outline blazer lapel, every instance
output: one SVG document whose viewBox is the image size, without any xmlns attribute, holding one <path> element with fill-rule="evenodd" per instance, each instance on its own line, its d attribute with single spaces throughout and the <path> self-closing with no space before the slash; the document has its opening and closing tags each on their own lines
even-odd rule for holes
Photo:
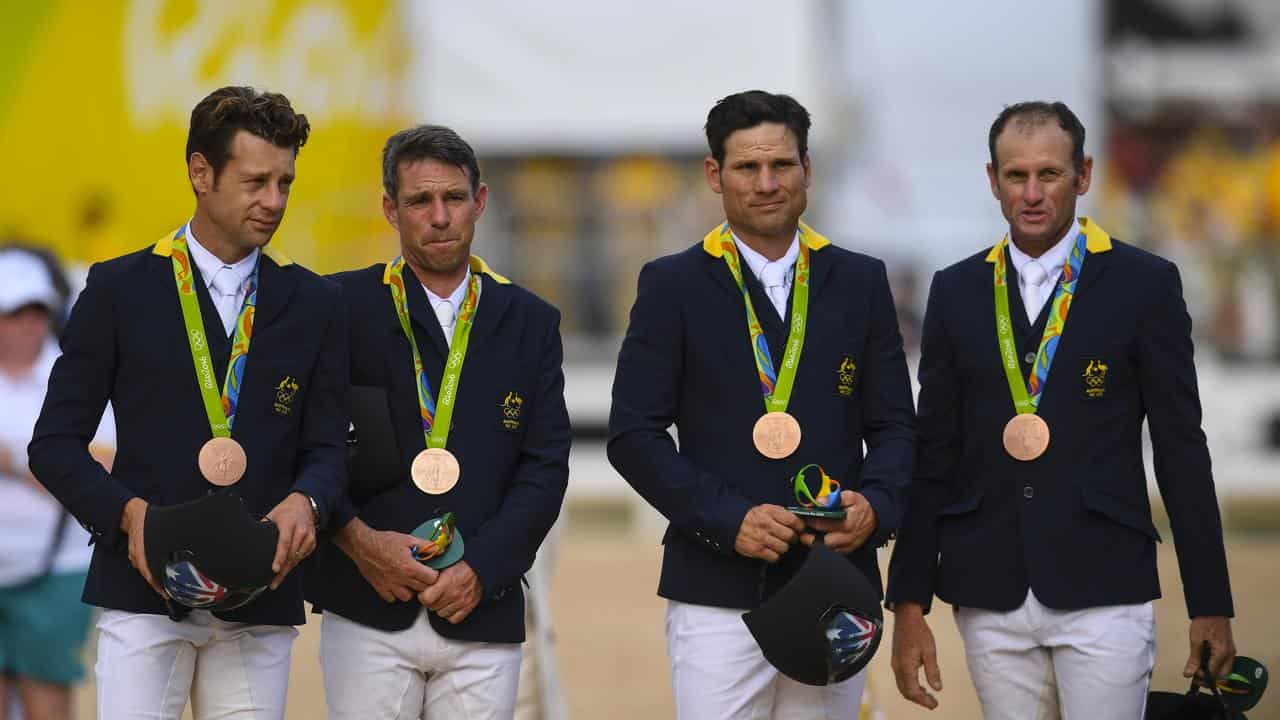
<svg viewBox="0 0 1280 720">
<path fill-rule="evenodd" d="M 495 333 L 501 319 L 510 305 L 512 298 L 511 286 L 502 284 L 486 273 L 481 273 L 481 291 L 469 340 L 468 354 L 472 353 L 476 347 L 481 345 Z"/>
<path fill-rule="evenodd" d="M 741 292 L 726 263 L 722 257 L 715 257 L 704 254 L 703 259 L 705 270 L 723 290 L 735 296 L 740 296 Z"/>
<path fill-rule="evenodd" d="M 297 281 L 296 273 L 289 267 L 292 263 L 276 253 L 268 253 L 264 251 L 259 258 L 258 272 L 257 304 L 255 309 L 254 324 L 255 328 L 265 327 L 271 323 L 287 305 L 296 287 Z"/>
<path fill-rule="evenodd" d="M 1111 253 L 1106 251 L 1102 252 L 1090 252 L 1086 253 L 1085 259 L 1081 271 L 1081 277 L 1077 284 L 1076 295 L 1082 295 L 1088 291 L 1106 271 L 1111 259 Z"/>
<path fill-rule="evenodd" d="M 1081 276 L 1077 286 L 1076 294 L 1081 294 L 1087 291 L 1105 272 L 1110 263 L 1110 254 L 1113 242 L 1109 234 L 1095 223 L 1088 217 L 1083 216 L 1078 219 L 1082 232 L 1086 233 L 1086 254 L 1081 271 Z"/>
<path fill-rule="evenodd" d="M 192 263 L 191 270 L 192 284 L 196 294 L 203 327 L 215 372 L 220 387 L 229 360 L 230 340 L 209 294 L 207 286 L 196 265 Z M 188 350 L 184 357 L 190 358 L 186 334 L 185 320 L 182 313 L 171 256 L 153 254 L 149 256 L 151 274 L 158 285 L 161 302 L 169 306 L 175 334 L 183 338 L 182 346 Z"/>
<path fill-rule="evenodd" d="M 811 302 L 819 297 L 824 288 L 831 269 L 835 260 L 835 255 L 830 252 L 824 252 L 820 249 L 810 249 L 809 255 L 810 259 L 810 296 Z"/>
</svg>

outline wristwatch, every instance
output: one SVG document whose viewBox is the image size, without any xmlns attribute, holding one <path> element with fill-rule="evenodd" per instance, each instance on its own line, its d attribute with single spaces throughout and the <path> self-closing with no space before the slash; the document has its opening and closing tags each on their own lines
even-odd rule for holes
<svg viewBox="0 0 1280 720">
<path fill-rule="evenodd" d="M 317 502 L 310 494 L 303 493 L 309 502 L 312 513 L 314 529 L 319 530 L 321 523 L 321 513 Z"/>
</svg>

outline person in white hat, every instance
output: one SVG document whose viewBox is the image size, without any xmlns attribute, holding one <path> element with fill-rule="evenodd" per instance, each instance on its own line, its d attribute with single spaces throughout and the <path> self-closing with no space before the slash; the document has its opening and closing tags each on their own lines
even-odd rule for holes
<svg viewBox="0 0 1280 720">
<path fill-rule="evenodd" d="M 59 352 L 53 332 L 67 302 L 54 275 L 62 271 L 35 251 L 15 246 L 0 249 L 0 397 L 4 397 L 4 412 L 0 414 L 0 705 L 15 693 L 26 716 L 34 718 L 71 718 L 71 685 L 82 677 L 81 648 L 90 628 L 91 610 L 79 600 L 91 553 L 87 535 L 27 471 L 26 448 L 43 400 L 50 371 Z M 109 465 L 114 427 L 108 412 L 94 447 L 99 461 Z"/>
</svg>

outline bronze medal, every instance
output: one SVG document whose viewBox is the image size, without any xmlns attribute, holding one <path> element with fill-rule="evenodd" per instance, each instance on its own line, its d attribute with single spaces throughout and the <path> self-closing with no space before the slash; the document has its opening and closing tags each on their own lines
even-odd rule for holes
<svg viewBox="0 0 1280 720">
<path fill-rule="evenodd" d="M 222 487 L 233 485 L 243 477 L 247 467 L 247 458 L 244 450 L 238 442 L 228 437 L 216 437 L 203 444 L 198 456 L 198 465 L 201 473 L 209 483 Z"/>
<path fill-rule="evenodd" d="M 771 459 L 783 459 L 793 454 L 798 448 L 801 438 L 801 429 L 797 419 L 785 412 L 775 411 L 766 414 L 757 420 L 753 429 L 753 440 L 756 448 L 763 455 Z"/>
<path fill-rule="evenodd" d="M 1015 416 L 1006 424 L 1003 434 L 1003 444 L 1009 455 L 1020 461 L 1029 461 L 1037 459 L 1048 449 L 1050 438 L 1050 431 L 1048 425 L 1039 415 L 1032 413 L 1023 413 Z"/>
<path fill-rule="evenodd" d="M 414 458 L 411 467 L 411 476 L 414 483 L 424 493 L 438 495 L 446 493 L 456 485 L 460 476 L 460 466 L 454 455 L 443 448 L 430 448 L 422 451 Z"/>
</svg>

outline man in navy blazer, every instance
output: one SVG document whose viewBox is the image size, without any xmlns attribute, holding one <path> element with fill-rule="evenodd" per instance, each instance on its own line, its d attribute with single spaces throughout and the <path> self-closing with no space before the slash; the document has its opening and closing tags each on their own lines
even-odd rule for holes
<svg viewBox="0 0 1280 720">
<path fill-rule="evenodd" d="M 336 505 L 345 482 L 346 331 L 337 287 L 266 247 L 283 217 L 294 173 L 295 156 L 310 131 L 305 117 L 294 112 L 285 96 L 228 86 L 209 94 L 192 112 L 187 157 L 197 206 L 190 222 L 146 249 L 94 265 L 69 320 L 29 451 L 31 471 L 91 533 L 95 548 L 82 599 L 105 610 L 98 625 L 98 718 L 179 717 L 189 694 L 196 719 L 233 712 L 259 713 L 254 717 L 283 717 L 292 640 L 304 618 L 301 580 L 289 572 L 314 548 L 316 528 Z M 213 488 L 199 473 L 196 457 L 213 432 L 201 392 L 175 278 L 174 252 L 184 241 L 217 386 L 221 387 L 231 355 L 233 334 L 252 277 L 257 277 L 251 335 L 231 437 L 243 447 L 247 471 L 234 488 L 251 514 L 274 522 L 280 530 L 272 589 L 244 607 L 227 612 L 191 611 L 167 601 L 147 567 L 143 531 L 147 507 L 175 505 L 198 499 Z M 110 474 L 92 459 L 87 446 L 109 400 L 118 427 L 118 452 Z"/>
<path fill-rule="evenodd" d="M 816 538 L 842 553 L 880 588 L 876 551 L 897 528 L 912 467 L 914 415 L 908 373 L 884 265 L 878 260 L 837 247 L 800 221 L 810 177 L 807 110 L 789 96 L 753 91 L 726 96 L 710 112 L 706 128 L 711 155 L 704 161 L 708 183 L 722 198 L 727 221 L 686 251 L 652 261 L 643 268 L 614 380 L 608 456 L 622 476 L 669 521 L 658 594 L 668 599 L 667 631 L 678 717 L 857 717 L 865 674 L 823 688 L 801 685 L 770 667 L 741 619 L 742 611 L 756 608 L 793 576 Z M 753 443 L 753 428 L 766 412 L 760 370 L 754 357 L 764 351 L 749 336 L 743 286 L 781 379 L 793 354 L 783 349 L 807 305 L 802 346 L 786 411 L 800 427 L 798 445 L 783 459 L 769 459 Z M 796 504 L 791 478 L 808 463 L 817 463 L 845 489 L 838 497 L 847 519 L 803 521 L 785 508 Z M 727 265 L 726 254 L 741 258 L 742 288 Z M 808 299 L 796 294 L 806 282 Z M 667 432 L 675 425 L 679 444 Z"/>
<path fill-rule="evenodd" d="M 488 195 L 473 149 L 450 128 L 419 125 L 391 136 L 383 150 L 384 214 L 399 234 L 402 261 L 334 275 L 344 289 L 351 333 L 351 374 L 355 453 L 350 490 L 334 516 L 334 543 L 323 545 L 308 572 L 308 597 L 324 614 L 321 657 L 331 718 L 410 717 L 511 717 L 515 704 L 525 617 L 521 581 L 560 510 L 567 484 L 570 429 L 564 398 L 558 310 L 495 272 L 470 249 Z M 458 462 L 457 484 L 429 495 L 411 480 L 410 467 L 427 444 L 414 363 L 415 345 L 435 407 L 433 431 L 444 415 L 446 362 L 465 343 L 449 426 L 444 447 Z M 425 541 L 410 534 L 429 518 L 452 512 L 465 546 L 461 561 L 436 572 L 415 560 L 411 550 Z M 411 341 L 401 323 L 391 284 L 401 280 Z M 466 315 L 473 281 L 478 292 L 473 323 Z"/>
<path fill-rule="evenodd" d="M 1155 656 L 1152 600 L 1159 596 L 1155 543 L 1161 540 L 1151 520 L 1142 448 L 1142 421 L 1149 423 L 1157 482 L 1171 521 L 1191 624 L 1187 676 L 1194 674 L 1202 642 L 1211 644 L 1213 672 L 1220 674 L 1234 656 L 1230 622 L 1232 606 L 1222 532 L 1201 417 L 1188 315 L 1174 264 L 1113 239 L 1090 219 L 1075 216 L 1076 199 L 1089 188 L 1092 159 L 1084 155 L 1084 127 L 1063 103 L 1029 102 L 1005 108 L 990 128 L 988 176 L 1011 230 L 1006 241 L 936 273 L 930 293 L 922 340 L 919 449 L 909 508 L 892 555 L 887 601 L 895 611 L 894 667 L 903 696 L 932 709 L 938 702 L 917 680 L 922 665 L 934 690 L 941 690 L 932 637 L 923 617 L 934 595 L 952 604 L 986 718 L 1077 717 L 1141 718 Z M 1040 426 L 1039 435 L 1019 435 L 1007 426 L 1015 415 L 1016 384 L 1029 388 L 1034 363 L 1041 395 L 1034 412 L 1017 416 Z M 999 321 L 996 272 L 1007 266 L 1008 326 Z M 1000 327 L 1010 328 L 1006 358 L 997 340 Z"/>
</svg>

